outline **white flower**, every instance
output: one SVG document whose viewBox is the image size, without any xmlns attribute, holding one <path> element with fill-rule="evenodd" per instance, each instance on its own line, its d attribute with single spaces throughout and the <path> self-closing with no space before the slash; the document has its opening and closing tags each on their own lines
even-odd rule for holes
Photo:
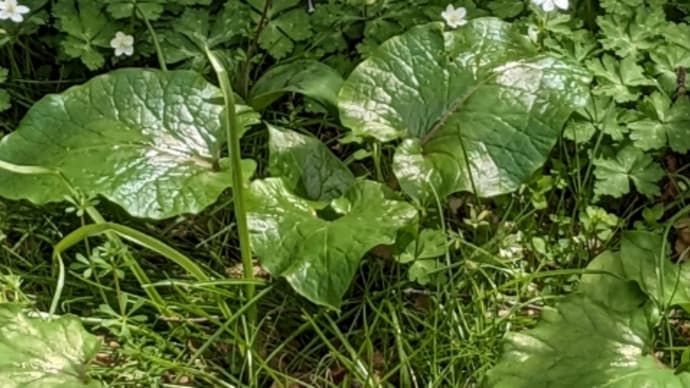
<svg viewBox="0 0 690 388">
<path fill-rule="evenodd" d="M 503 259 L 510 260 L 523 258 L 524 250 L 520 245 L 512 245 L 505 248 L 500 248 L 499 251 L 498 256 Z"/>
<path fill-rule="evenodd" d="M 448 4 L 446 9 L 441 14 L 447 25 L 452 28 L 457 28 L 467 23 L 466 16 L 467 11 L 464 7 L 454 8 L 452 4 Z"/>
<path fill-rule="evenodd" d="M 537 43 L 538 42 L 539 34 L 540 32 L 538 27 L 534 25 L 529 25 L 527 32 L 528 37 L 533 43 Z"/>
<path fill-rule="evenodd" d="M 4 20 L 9 19 L 16 23 L 21 23 L 24 19 L 23 15 L 29 13 L 30 9 L 26 6 L 18 4 L 16 0 L 5 0 L 0 2 L 0 20 Z"/>
<path fill-rule="evenodd" d="M 569 0 L 531 0 L 534 4 L 540 7 L 547 12 L 551 12 L 557 8 L 563 10 L 567 10 L 569 6 Z"/>
<path fill-rule="evenodd" d="M 110 45 L 115 51 L 115 56 L 119 56 L 124 55 L 129 56 L 133 55 L 134 51 L 134 40 L 133 36 L 124 33 L 120 31 L 118 31 L 113 39 L 111 40 Z"/>
</svg>

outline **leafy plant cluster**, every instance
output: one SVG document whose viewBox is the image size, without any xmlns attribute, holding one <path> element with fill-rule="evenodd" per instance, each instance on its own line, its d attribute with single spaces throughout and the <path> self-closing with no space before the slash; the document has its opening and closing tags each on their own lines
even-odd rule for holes
<svg viewBox="0 0 690 388">
<path fill-rule="evenodd" d="M 488 386 L 685 386 L 690 352 L 664 351 L 662 343 L 673 343 L 679 315 L 686 314 L 689 286 L 683 261 L 687 249 L 677 242 L 672 256 L 668 240 L 675 235 L 682 244 L 685 185 L 682 163 L 690 145 L 685 135 L 690 116 L 685 64 L 690 58 L 688 10 L 681 4 L 659 0 L 584 1 L 563 12 L 563 2 L 466 1 L 461 9 L 436 0 L 420 1 L 414 8 L 404 1 L 24 0 L 28 12 L 0 22 L 0 109 L 6 134 L 0 142 L 0 196 L 14 204 L 23 201 L 48 209 L 67 202 L 67 213 L 77 216 L 71 233 L 59 234 L 50 251 L 55 281 L 47 314 L 28 313 L 23 307 L 31 304 L 11 279 L 0 281 L 0 289 L 13 296 L 0 306 L 1 343 L 17 341 L 23 351 L 0 357 L 0 375 L 19 385 L 37 380 L 42 386 L 99 386 L 85 367 L 102 347 L 73 317 L 59 317 L 75 280 L 87 283 L 100 297 L 97 326 L 117 339 L 132 339 L 137 323 L 156 315 L 162 326 L 188 322 L 184 333 L 193 351 L 187 370 L 220 338 L 228 374 L 208 376 L 210 385 L 225 380 L 259 387 L 265 381 L 279 381 L 264 341 L 262 313 L 290 310 L 265 300 L 286 286 L 311 303 L 300 311 L 323 339 L 322 329 L 313 324 L 310 311 L 327 319 L 339 342 L 345 337 L 328 317 L 332 311 L 348 314 L 348 294 L 371 261 L 404 273 L 396 282 L 441 295 L 444 283 L 452 289 L 436 299 L 443 317 L 459 327 L 458 311 L 447 313 L 442 305 L 469 295 L 478 298 L 482 321 L 489 314 L 481 303 L 487 298 L 474 278 L 487 277 L 489 283 L 513 276 L 491 292 L 513 303 L 512 314 L 541 286 L 545 296 L 549 283 L 533 282 L 545 266 L 556 266 L 555 276 L 584 274 L 576 290 L 552 307 L 542 307 L 541 323 L 529 330 L 509 334 L 503 355 L 478 367 L 484 375 L 472 378 Z M 222 213 L 222 233 L 230 233 L 214 263 L 151 231 L 171 221 Z M 23 77 L 77 78 L 34 101 Z M 387 378 L 360 366 L 358 352 L 342 342 L 353 361 L 352 379 L 373 387 Z M 400 371 L 396 381 L 401 387 L 429 381 L 411 368 Z M 32 52 L 48 52 L 58 65 L 32 66 Z M 146 334 L 160 350 L 181 353 L 154 331 Z M 643 203 L 638 210 L 619 214 L 616 198 Z M 513 220 L 536 218 L 528 238 Z M 150 259 L 158 268 L 174 267 L 174 277 L 147 270 Z M 401 361 L 415 352 L 394 341 Z M 143 297 L 121 289 L 128 279 Z M 496 318 L 509 333 L 513 318 Z M 265 377 L 255 371 L 254 358 L 268 371 Z M 384 291 L 384 303 L 402 290 Z M 50 345 L 51 330 L 64 334 Z M 558 285 L 552 292 L 559 294 L 571 285 Z M 201 315 L 201 321 L 188 321 L 188 315 Z M 52 347 L 42 355 L 34 347 Z M 572 371 L 588 370 L 585 379 Z M 503 272 L 493 280 L 487 271 Z"/>
<path fill-rule="evenodd" d="M 564 135 L 579 144 L 595 146 L 589 156 L 596 161 L 594 195 L 618 198 L 629 193 L 633 185 L 638 192 L 651 197 L 659 194 L 659 183 L 665 175 L 659 164 L 653 161 L 670 152 L 682 155 L 688 151 L 683 133 L 688 117 L 685 70 L 689 51 L 685 37 L 689 27 L 682 19 L 670 20 L 664 7 L 665 2 L 602 2 L 603 14 L 597 17 L 598 32 L 596 36 L 584 35 L 576 44 L 589 49 L 589 53 L 581 52 L 580 58 L 595 77 L 596 83 L 592 90 L 593 97 L 589 105 L 578 113 L 578 117 L 569 123 Z"/>
</svg>

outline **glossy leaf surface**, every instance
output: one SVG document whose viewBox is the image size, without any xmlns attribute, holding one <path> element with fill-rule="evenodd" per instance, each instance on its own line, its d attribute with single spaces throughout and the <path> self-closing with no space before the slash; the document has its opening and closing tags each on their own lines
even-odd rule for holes
<svg viewBox="0 0 690 388">
<path fill-rule="evenodd" d="M 441 24 L 434 23 L 417 27 L 384 43 L 374 55 L 360 64 L 345 82 L 339 96 L 340 119 L 356 136 L 374 138 L 381 141 L 404 139 L 395 155 L 394 170 L 402 188 L 413 197 L 423 197 L 429 191 L 424 187 L 431 182 L 441 196 L 458 191 L 475 191 L 481 196 L 492 196 L 513 191 L 542 164 L 559 136 L 565 122 L 574 108 L 583 106 L 587 102 L 589 75 L 580 67 L 549 56 L 538 55 L 525 36 L 518 35 L 509 24 L 492 18 L 479 18 L 456 30 L 444 32 Z"/>
<path fill-rule="evenodd" d="M 100 387 L 99 383 L 93 381 L 89 382 L 86 376 L 88 362 L 97 354 L 101 342 L 94 336 L 85 331 L 77 317 L 64 316 L 53 320 L 31 318 L 22 312 L 20 307 L 15 305 L 0 305 L 0 379 L 3 388 L 55 388 Z"/>
<path fill-rule="evenodd" d="M 337 103 L 337 94 L 343 82 L 342 76 L 328 65 L 312 60 L 299 60 L 294 62 L 277 66 L 266 72 L 256 83 L 252 89 L 249 104 L 257 110 L 262 110 L 286 93 L 298 93 L 314 99 L 329 107 L 335 107 Z"/>
<path fill-rule="evenodd" d="M 540 323 L 535 329 L 510 335 L 502 357 L 494 369 L 489 373 L 486 386 L 502 388 L 540 388 L 555 387 L 564 388 L 597 387 L 622 388 L 653 387 L 680 388 L 690 386 L 690 373 L 677 374 L 654 357 L 654 325 L 657 321 L 658 314 L 636 282 L 623 280 L 625 273 L 623 267 L 633 259 L 606 252 L 589 265 L 588 269 L 606 271 L 612 274 L 585 275 L 578 291 L 568 296 L 554 309 L 544 309 Z"/>
<path fill-rule="evenodd" d="M 50 95 L 37 102 L 22 120 L 17 130 L 0 141 L 0 159 L 14 164 L 40 166 L 59 169 L 74 187 L 90 196 L 102 195 L 121 206 L 132 215 L 158 219 L 185 213 L 196 213 L 215 201 L 219 194 L 231 184 L 231 174 L 224 159 L 219 159 L 224 136 L 220 118 L 223 107 L 212 102 L 220 96 L 219 91 L 196 73 L 183 71 L 165 72 L 140 69 L 122 69 L 93 79 L 82 85 L 71 88 L 59 95 Z M 51 176 L 29 176 L 0 171 L 0 196 L 12 199 L 27 199 L 38 204 L 63 200 L 68 191 L 60 180 Z M 242 127 L 257 121 L 256 115 L 247 108 L 238 106 Z M 253 169 L 253 162 L 247 161 L 245 165 L 247 177 Z"/>
<path fill-rule="evenodd" d="M 358 181 L 341 197 L 332 202 L 330 208 L 317 210 L 312 203 L 295 195 L 288 190 L 280 178 L 253 181 L 251 185 L 248 204 L 249 212 L 248 217 L 253 249 L 263 265 L 273 276 L 284 277 L 297 292 L 313 302 L 337 309 L 364 255 L 377 245 L 394 243 L 398 230 L 413 220 L 418 213 L 411 205 L 393 199 L 392 194 L 386 187 L 371 181 Z"/>
<path fill-rule="evenodd" d="M 270 140 L 269 145 L 270 156 L 269 161 L 269 170 L 273 176 L 282 177 L 290 190 L 307 199 L 317 201 L 328 201 L 341 196 L 354 182 L 355 178 L 346 165 L 331 152 L 321 141 L 316 138 L 293 131 L 275 127 L 269 125 Z"/>
</svg>

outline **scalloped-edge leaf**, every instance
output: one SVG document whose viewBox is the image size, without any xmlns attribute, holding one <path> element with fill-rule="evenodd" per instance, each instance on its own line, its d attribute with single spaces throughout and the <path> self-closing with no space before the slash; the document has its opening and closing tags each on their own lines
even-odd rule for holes
<svg viewBox="0 0 690 388">
<path fill-rule="evenodd" d="M 118 70 L 94 78 L 82 85 L 73 87 L 60 94 L 46 96 L 35 104 L 21 121 L 18 129 L 0 141 L 0 160 L 15 164 L 46 167 L 60 170 L 75 188 L 90 196 L 101 195 L 121 206 L 133 216 L 161 219 L 185 213 L 197 213 L 215 201 L 221 192 L 230 187 L 231 175 L 228 163 L 219 157 L 225 137 L 220 118 L 223 106 L 212 102 L 221 96 L 220 91 L 197 73 L 186 71 L 164 71 L 131 68 Z M 0 196 L 11 199 L 26 199 L 37 204 L 61 201 L 70 193 L 59 179 L 50 175 L 29 176 L 0 171 Z M 258 116 L 249 107 L 237 106 L 243 129 L 258 121 Z M 254 161 L 244 161 L 245 176 L 250 176 L 254 168 Z"/>
<path fill-rule="evenodd" d="M 343 196 L 331 202 L 331 207 L 324 209 L 315 209 L 312 203 L 291 193 L 279 177 L 253 181 L 248 194 L 248 217 L 252 247 L 264 267 L 275 277 L 284 277 L 297 292 L 314 303 L 337 309 L 355 274 L 361 260 L 367 252 L 378 245 L 394 243 L 399 229 L 403 228 L 416 218 L 418 212 L 410 204 L 397 200 L 394 195 L 387 187 L 372 181 L 358 181 L 347 190 Z"/>
<path fill-rule="evenodd" d="M 3 304 L 0 308 L 0 380 L 2 388 L 98 388 L 101 384 L 87 377 L 88 364 L 95 356 L 101 345 L 100 340 L 84 330 L 78 318 L 71 316 L 64 316 L 53 319 L 47 319 L 28 316 L 19 305 Z"/>
<path fill-rule="evenodd" d="M 534 47 L 508 23 L 492 18 L 478 18 L 455 30 L 445 31 L 442 23 L 432 23 L 416 27 L 383 43 L 376 53 L 360 64 L 343 84 L 339 96 L 340 119 L 356 136 L 374 138 L 380 141 L 403 140 L 394 157 L 394 171 L 403 190 L 413 198 L 430 198 L 430 184 L 441 197 L 457 191 L 469 191 L 485 197 L 508 193 L 516 189 L 543 164 L 560 135 L 564 124 L 574 109 L 585 105 L 589 97 L 590 76 L 581 66 L 561 59 L 537 53 Z"/>
</svg>

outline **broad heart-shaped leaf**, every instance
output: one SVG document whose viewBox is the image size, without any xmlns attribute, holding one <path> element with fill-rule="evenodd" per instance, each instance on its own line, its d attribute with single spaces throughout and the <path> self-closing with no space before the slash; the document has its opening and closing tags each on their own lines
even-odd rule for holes
<svg viewBox="0 0 690 388">
<path fill-rule="evenodd" d="M 76 317 L 65 316 L 52 320 L 29 317 L 21 311 L 21 307 L 14 305 L 0 305 L 0 381 L 3 388 L 60 388 L 101 387 L 96 381 L 89 381 L 86 375 L 88 362 L 97 354 L 101 342 L 94 336 L 85 331 Z"/>
<path fill-rule="evenodd" d="M 277 66 L 266 72 L 256 83 L 252 89 L 249 104 L 256 110 L 262 110 L 286 93 L 292 92 L 302 94 L 316 100 L 330 108 L 337 106 L 337 94 L 343 82 L 342 76 L 330 66 L 314 60 L 300 60 Z"/>
<path fill-rule="evenodd" d="M 498 388 L 604 388 L 627 388 L 650 387 L 681 388 L 690 386 L 690 373 L 677 374 L 654 358 L 654 326 L 658 318 L 658 312 L 635 283 L 618 278 L 623 276 L 622 263 L 631 260 L 608 251 L 591 263 L 587 269 L 611 272 L 615 276 L 603 275 L 585 275 L 578 291 L 568 296 L 554 309 L 544 309 L 541 322 L 534 329 L 509 335 L 503 354 L 497 365 L 488 374 L 484 386 Z"/>
<path fill-rule="evenodd" d="M 220 118 L 223 108 L 211 101 L 220 97 L 220 91 L 196 73 L 184 71 L 165 72 L 141 69 L 122 69 L 93 79 L 82 85 L 71 88 L 59 95 L 50 95 L 37 102 L 22 120 L 17 130 L 0 141 L 0 159 L 14 164 L 40 166 L 59 169 L 76 188 L 90 196 L 102 195 L 121 206 L 132 215 L 159 219 L 181 214 L 199 212 L 215 201 L 219 194 L 231 184 L 231 174 L 224 160 L 219 160 L 224 134 Z M 46 175 L 29 176 L 0 171 L 0 196 L 12 199 L 26 199 L 38 204 L 63 200 L 69 193 L 58 178 Z M 248 108 L 238 106 L 243 127 L 257 121 L 256 115 Z M 245 165 L 247 176 L 251 175 L 253 162 L 247 161 Z"/>
<path fill-rule="evenodd" d="M 663 237 L 655 233 L 640 231 L 629 231 L 624 233 L 621 245 L 621 257 L 626 259 L 621 261 L 624 278 L 636 281 L 644 292 L 653 300 L 664 305 L 675 305 L 690 304 L 690 268 L 687 263 L 673 265 L 668 256 L 671 247 L 666 247 L 666 255 L 661 256 Z"/>
<path fill-rule="evenodd" d="M 340 198 L 333 201 L 330 208 L 321 209 L 320 213 L 330 212 L 328 219 L 321 218 L 311 203 L 289 192 L 282 180 L 278 178 L 252 181 L 248 197 L 248 218 L 253 250 L 260 259 L 263 266 L 274 276 L 283 276 L 297 292 L 314 303 L 337 309 L 352 279 L 363 256 L 377 245 L 394 243 L 398 231 L 416 218 L 417 212 L 410 204 L 392 199 L 393 194 L 383 185 L 370 181 L 358 181 Z"/>
<path fill-rule="evenodd" d="M 414 198 L 424 197 L 425 184 L 432 183 L 440 196 L 459 191 L 473 191 L 485 197 L 507 193 L 515 189 L 542 165 L 558 137 L 566 120 L 574 108 L 584 106 L 588 97 L 589 76 L 583 69 L 552 57 L 537 55 L 525 36 L 517 34 L 509 24 L 493 18 L 479 18 L 456 30 L 443 32 L 443 24 L 433 23 L 417 27 L 382 44 L 377 52 L 358 66 L 343 85 L 339 96 L 340 120 L 358 137 L 372 137 L 382 141 L 404 139 L 394 158 L 394 170 L 403 190 Z"/>
<path fill-rule="evenodd" d="M 269 145 L 269 170 L 272 175 L 282 177 L 288 189 L 307 199 L 315 201 L 328 201 L 340 197 L 355 181 L 354 176 L 344 163 L 339 159 L 318 139 L 289 130 L 268 125 L 270 138 Z"/>
</svg>

